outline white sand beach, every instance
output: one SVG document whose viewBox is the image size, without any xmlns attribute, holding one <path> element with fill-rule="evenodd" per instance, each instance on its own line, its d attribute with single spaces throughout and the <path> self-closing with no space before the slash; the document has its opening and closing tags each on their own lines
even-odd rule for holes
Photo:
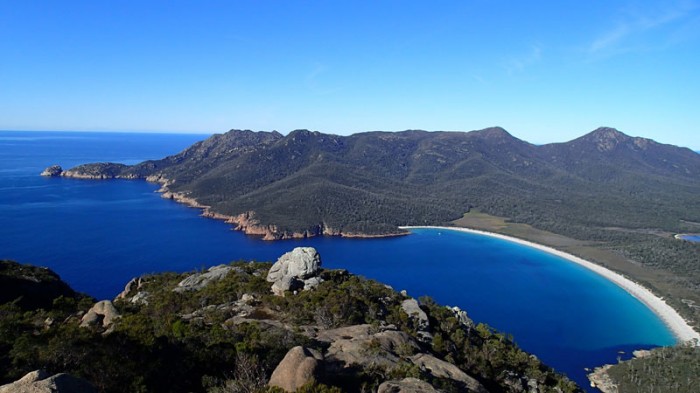
<svg viewBox="0 0 700 393">
<path fill-rule="evenodd" d="M 555 255 L 582 266 L 613 282 L 639 300 L 661 318 L 677 338 L 679 342 L 687 342 L 695 339 L 700 344 L 700 336 L 678 313 L 663 300 L 644 287 L 617 273 L 596 264 L 570 254 L 539 244 L 508 236 L 495 233 L 464 228 L 431 226 L 406 226 L 401 228 L 406 230 L 425 228 L 466 232 L 489 236 L 524 245 Z"/>
</svg>

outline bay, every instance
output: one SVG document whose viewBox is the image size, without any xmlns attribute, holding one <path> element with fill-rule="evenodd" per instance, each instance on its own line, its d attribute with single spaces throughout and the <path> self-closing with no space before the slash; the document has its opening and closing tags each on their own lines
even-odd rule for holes
<svg viewBox="0 0 700 393">
<path fill-rule="evenodd" d="M 473 234 L 442 230 L 416 229 L 408 236 L 380 239 L 321 238 L 268 242 L 236 232 L 223 222 L 200 217 L 197 210 L 160 198 L 155 185 L 140 181 L 108 180 L 102 181 L 39 177 L 41 170 L 50 165 L 59 164 L 67 168 L 81 163 L 109 161 L 131 164 L 176 153 L 205 136 L 199 135 L 48 132 L 0 132 L 0 258 L 51 267 L 76 289 L 101 299 L 114 297 L 130 278 L 146 273 L 166 271 L 189 271 L 235 260 L 272 261 L 298 245 L 318 248 L 325 267 L 340 268 L 389 284 L 398 290 L 406 289 L 412 297 L 430 296 L 440 303 L 464 308 L 476 322 L 484 322 L 513 336 L 520 346 L 571 377 L 583 386 L 587 385 L 583 368 L 614 362 L 618 356 L 629 357 L 630 350 L 672 344 L 675 339 L 660 320 L 641 303 L 612 283 L 580 266 L 543 252 L 507 241 Z"/>
<path fill-rule="evenodd" d="M 700 235 L 683 235 L 680 237 L 684 240 L 692 242 L 696 242 L 696 243 L 700 242 Z"/>
</svg>

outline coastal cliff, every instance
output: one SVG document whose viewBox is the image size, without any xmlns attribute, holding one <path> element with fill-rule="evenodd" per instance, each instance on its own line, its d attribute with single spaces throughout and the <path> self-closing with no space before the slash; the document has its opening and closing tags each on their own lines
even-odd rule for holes
<svg viewBox="0 0 700 393">
<path fill-rule="evenodd" d="M 236 263 L 185 274 L 165 273 L 134 278 L 115 299 L 96 302 L 86 296 L 70 301 L 60 295 L 47 307 L 28 312 L 20 310 L 12 300 L 0 304 L 0 327 L 4 333 L 0 338 L 0 385 L 8 384 L 38 369 L 80 377 L 101 392 L 143 391 L 156 392 L 223 392 L 236 388 L 258 391 L 355 392 L 371 390 L 385 392 L 421 387 L 420 391 L 517 392 L 580 392 L 578 386 L 519 349 L 503 335 L 482 324 L 474 324 L 463 310 L 439 305 L 427 298 L 419 301 L 379 283 L 349 274 L 346 270 L 323 270 L 320 256 L 313 248 L 302 248 L 283 255 L 274 265 L 263 263 Z M 16 272 L 28 268 L 13 263 L 10 270 Z"/>
</svg>

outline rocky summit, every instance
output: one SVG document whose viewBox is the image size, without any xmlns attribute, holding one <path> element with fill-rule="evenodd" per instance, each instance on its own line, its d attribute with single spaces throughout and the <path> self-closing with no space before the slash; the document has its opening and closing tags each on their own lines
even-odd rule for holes
<svg viewBox="0 0 700 393">
<path fill-rule="evenodd" d="M 474 324 L 464 310 L 440 305 L 428 298 L 416 299 L 380 283 L 355 276 L 343 270 L 324 270 L 317 250 L 299 247 L 281 256 L 274 264 L 250 262 L 215 266 L 202 272 L 148 274 L 130 281 L 113 301 L 92 299 L 85 296 L 66 297 L 60 293 L 39 308 L 20 308 L 17 298 L 23 295 L 3 292 L 0 317 L 0 392 L 94 392 L 142 391 L 147 392 L 216 392 L 245 391 L 268 392 L 366 392 L 550 392 L 569 393 L 581 391 L 575 384 L 515 346 L 506 336 L 482 324 Z M 2 275 L 16 277 L 35 270 L 35 285 L 54 285 L 55 277 L 51 272 L 24 265 L 7 263 Z"/>
<path fill-rule="evenodd" d="M 0 393 L 97 393 L 97 390 L 88 382 L 82 379 L 74 377 L 70 375 L 61 373 L 62 374 L 51 375 L 42 370 L 36 370 L 27 374 L 15 382 L 0 386 Z"/>
</svg>

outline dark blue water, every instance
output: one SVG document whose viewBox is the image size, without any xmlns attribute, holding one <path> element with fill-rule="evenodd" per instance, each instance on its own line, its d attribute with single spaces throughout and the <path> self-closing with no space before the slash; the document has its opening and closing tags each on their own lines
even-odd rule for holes
<svg viewBox="0 0 700 393">
<path fill-rule="evenodd" d="M 67 167 L 88 162 L 111 161 L 129 164 L 176 153 L 204 136 L 198 135 L 0 132 L 0 258 L 51 267 L 75 288 L 101 299 L 114 297 L 129 279 L 144 273 L 164 271 L 187 271 L 239 259 L 270 261 L 297 246 L 314 246 L 320 251 L 324 266 L 342 268 L 389 284 L 398 290 L 405 289 L 414 297 L 429 295 L 441 303 L 460 306 L 477 322 L 484 322 L 514 336 L 519 345 L 570 376 L 583 386 L 587 385 L 583 369 L 615 361 L 620 351 L 672 344 L 675 340 L 659 319 L 638 301 L 612 283 L 581 267 L 540 251 L 494 238 L 451 231 L 415 230 L 411 236 L 382 239 L 319 238 L 300 241 L 267 242 L 235 232 L 225 223 L 200 217 L 198 211 L 159 197 L 155 185 L 140 181 L 105 181 L 44 178 L 37 175 L 47 166 L 57 164 Z"/>
</svg>

